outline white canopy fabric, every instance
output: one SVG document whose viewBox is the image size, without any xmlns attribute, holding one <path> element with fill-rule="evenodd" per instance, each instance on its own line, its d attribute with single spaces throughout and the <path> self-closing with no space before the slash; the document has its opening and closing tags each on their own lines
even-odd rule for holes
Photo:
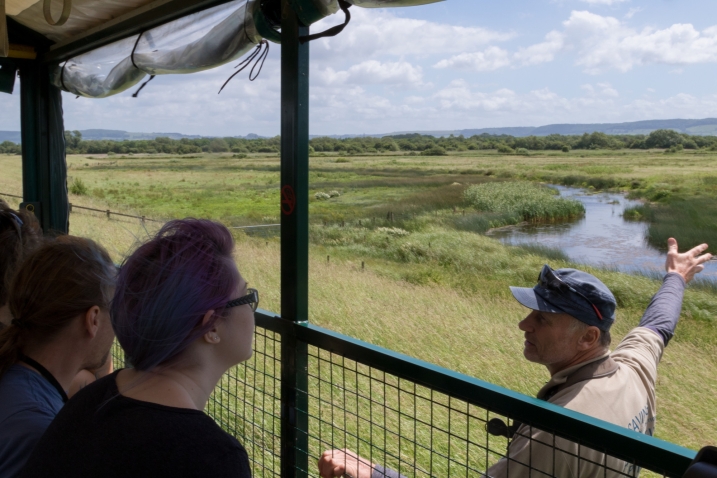
<svg viewBox="0 0 717 478">
<path fill-rule="evenodd" d="M 52 78 L 53 83 L 62 89 L 81 96 L 99 98 L 117 94 L 135 85 L 147 75 L 176 74 L 192 73 L 213 68 L 237 59 L 260 42 L 261 38 L 250 28 L 246 28 L 248 0 L 236 0 L 168 23 L 134 36 L 116 42 L 71 59 L 55 68 Z"/>
<path fill-rule="evenodd" d="M 75 57 L 55 67 L 52 74 L 52 82 L 61 89 L 82 96 L 100 98 L 120 93 L 140 82 L 146 75 L 183 74 L 207 70 L 237 59 L 262 41 L 254 23 L 254 11 L 259 8 L 259 0 L 235 0 L 181 18 Z M 5 14 L 56 43 L 71 42 L 73 38 L 93 28 L 99 27 L 122 15 L 164 4 L 171 0 L 0 0 L 0 56 L 7 56 L 8 42 L 5 27 Z M 426 4 L 443 0 L 345 0 L 349 3 L 361 7 L 400 7 Z M 338 0 L 305 0 L 312 2 L 321 15 L 327 16 L 338 11 Z"/>
</svg>

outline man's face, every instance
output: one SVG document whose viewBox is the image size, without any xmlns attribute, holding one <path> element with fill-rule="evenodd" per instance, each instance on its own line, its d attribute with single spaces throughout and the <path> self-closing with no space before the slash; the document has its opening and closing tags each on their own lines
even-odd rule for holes
<svg viewBox="0 0 717 478">
<path fill-rule="evenodd" d="M 579 352 L 578 343 L 582 334 L 579 328 L 574 327 L 575 318 L 568 314 L 543 312 L 533 310 L 528 316 L 519 323 L 519 329 L 525 332 L 524 355 L 527 360 L 553 368 L 558 367 L 562 364 L 570 362 Z"/>
</svg>

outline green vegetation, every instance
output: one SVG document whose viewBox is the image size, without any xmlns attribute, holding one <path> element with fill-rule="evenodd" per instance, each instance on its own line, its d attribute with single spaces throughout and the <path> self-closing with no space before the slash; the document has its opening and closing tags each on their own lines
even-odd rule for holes
<svg viewBox="0 0 717 478">
<path fill-rule="evenodd" d="M 466 189 L 464 193 L 466 201 L 480 211 L 504 214 L 505 218 L 500 225 L 514 224 L 522 221 L 537 222 L 564 220 L 580 216 L 585 213 L 584 206 L 578 201 L 558 197 L 555 190 L 531 183 L 522 181 L 514 182 L 490 183 L 472 186 Z"/>
<path fill-rule="evenodd" d="M 662 225 L 679 224 L 671 231 L 684 248 L 694 230 L 698 242 L 714 239 L 717 197 L 716 153 L 703 146 L 664 155 L 664 149 L 595 149 L 575 147 L 535 150 L 521 144 L 501 143 L 530 150 L 529 157 L 489 149 L 451 149 L 480 139 L 430 138 L 433 145 L 445 148 L 446 156 L 423 156 L 401 148 L 403 138 L 393 139 L 400 150 L 376 149 L 377 138 L 358 138 L 354 140 L 311 140 L 315 152 L 310 159 L 310 320 L 322 326 L 532 395 L 546 380 L 545 368 L 526 363 L 521 353 L 522 334 L 516 324 L 526 311 L 512 299 L 507 285 L 531 286 L 544 262 L 556 267 L 573 266 L 561 252 L 537 246 L 510 247 L 475 232 L 484 232 L 506 213 L 474 208 L 467 191 L 484 188 L 511 188 L 515 181 L 623 191 L 648 202 L 637 210 L 655 231 Z M 229 225 L 272 224 L 279 222 L 279 158 L 275 151 L 261 153 L 253 149 L 271 148 L 270 140 L 257 140 L 248 152 L 234 153 L 231 138 L 224 139 L 231 151 L 214 153 L 94 154 L 86 152 L 68 156 L 70 185 L 81 179 L 88 193 L 82 197 L 71 192 L 71 203 L 156 218 L 196 216 L 218 219 Z M 717 296 L 707 288 L 692 287 L 687 291 L 678 332 L 663 356 L 657 390 L 660 411 L 656 436 L 693 448 L 717 440 L 716 397 L 713 378 L 717 372 Z M 279 245 L 276 237 L 258 239 L 237 231 L 237 262 L 243 275 L 262 292 L 262 308 L 279 311 Z M 70 232 L 99 239 L 118 260 L 157 225 L 134 220 L 73 209 Z M 596 274 L 617 295 L 619 310 L 613 336 L 616 342 L 636 324 L 659 283 L 657 279 L 580 266 Z M 0 192 L 21 193 L 20 156 L 0 155 Z M 541 205 L 558 199 L 544 186 L 533 185 Z M 376 152 L 347 151 L 353 142 L 370 145 Z M 429 138 L 406 138 L 422 148 Z M 315 193 L 325 193 L 330 199 L 316 200 Z M 322 149 L 342 145 L 340 152 Z"/>
<path fill-rule="evenodd" d="M 646 135 L 607 135 L 603 133 L 596 133 L 570 136 L 560 135 L 517 137 L 506 135 L 475 135 L 468 138 L 461 136 L 438 137 L 416 134 L 393 135 L 380 138 L 370 137 L 358 137 L 341 139 L 324 137 L 310 139 L 310 154 L 337 153 L 352 155 L 404 152 L 419 152 L 426 156 L 441 156 L 449 152 L 496 150 L 501 153 L 524 155 L 531 151 L 556 151 L 614 149 L 667 149 L 671 152 L 678 152 L 683 149 L 708 149 L 717 147 L 717 136 L 695 136 L 683 134 L 670 130 L 658 130 Z M 280 137 L 254 139 L 232 138 L 206 138 L 174 140 L 163 136 L 154 140 L 100 141 L 84 141 L 79 131 L 66 131 L 65 136 L 68 152 L 75 154 L 154 154 L 158 153 L 173 154 L 217 153 L 228 152 L 241 154 L 256 153 L 279 153 Z M 0 154 L 12 154 L 19 151 L 19 146 L 6 142 L 0 145 Z"/>
<path fill-rule="evenodd" d="M 650 225 L 647 238 L 650 244 L 659 249 L 665 250 L 667 239 L 671 237 L 679 237 L 681 246 L 689 249 L 704 242 L 713 243 L 717 240 L 717 205 L 714 198 L 706 197 L 672 197 L 656 204 L 647 204 L 628 209 L 624 214 L 625 219 L 647 221 Z"/>
<path fill-rule="evenodd" d="M 76 195 L 88 195 L 88 189 L 84 182 L 79 178 L 75 178 L 72 182 L 69 187 L 69 192 Z"/>
</svg>

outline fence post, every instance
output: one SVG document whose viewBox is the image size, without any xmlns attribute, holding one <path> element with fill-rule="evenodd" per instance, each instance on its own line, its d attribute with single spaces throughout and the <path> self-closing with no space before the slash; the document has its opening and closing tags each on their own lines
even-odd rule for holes
<svg viewBox="0 0 717 478">
<path fill-rule="evenodd" d="M 309 250 L 308 206 L 309 192 L 308 176 L 309 162 L 308 153 L 309 143 L 309 43 L 301 43 L 298 37 L 308 35 L 310 29 L 302 25 L 291 7 L 293 2 L 282 0 L 281 28 L 281 242 L 281 315 L 283 319 L 297 323 L 308 321 L 308 270 Z M 308 476 L 308 347 L 306 343 L 297 340 L 293 333 L 284 333 L 281 339 L 281 474 L 283 478 Z"/>
<path fill-rule="evenodd" d="M 106 211 L 107 218 L 109 219 L 110 217 L 110 211 L 108 208 Z"/>
</svg>

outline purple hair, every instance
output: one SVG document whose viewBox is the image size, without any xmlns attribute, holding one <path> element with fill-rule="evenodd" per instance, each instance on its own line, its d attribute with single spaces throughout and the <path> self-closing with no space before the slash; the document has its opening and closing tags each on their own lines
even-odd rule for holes
<svg viewBox="0 0 717 478">
<path fill-rule="evenodd" d="M 111 306 L 111 313 L 113 328 L 130 364 L 138 370 L 147 370 L 170 361 L 178 356 L 189 344 L 208 331 L 223 311 L 239 283 L 239 275 L 232 257 L 234 242 L 229 230 L 221 224 L 207 220 L 185 219 L 171 221 L 165 224 L 154 238 L 141 246 L 124 261 L 118 275 L 115 296 Z M 206 312 L 213 309 L 218 312 L 204 327 L 201 323 Z"/>
</svg>

